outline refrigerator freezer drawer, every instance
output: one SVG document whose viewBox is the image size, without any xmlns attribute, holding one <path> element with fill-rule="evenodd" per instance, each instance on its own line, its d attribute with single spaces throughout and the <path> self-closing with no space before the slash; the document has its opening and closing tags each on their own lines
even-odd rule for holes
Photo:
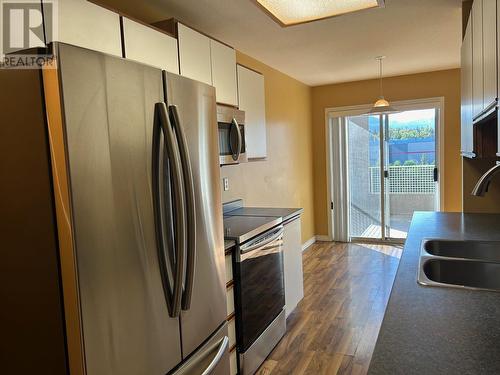
<svg viewBox="0 0 500 375">
<path fill-rule="evenodd" d="M 190 375 L 194 374 L 207 375 L 229 375 L 230 371 L 229 354 L 229 343 L 227 323 L 224 324 L 202 347 L 195 351 L 191 357 L 177 370 L 171 375 Z"/>
</svg>

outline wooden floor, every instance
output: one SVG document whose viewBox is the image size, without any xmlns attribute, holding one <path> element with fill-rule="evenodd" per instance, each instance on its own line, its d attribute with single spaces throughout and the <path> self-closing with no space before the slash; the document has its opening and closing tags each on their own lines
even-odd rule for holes
<svg viewBox="0 0 500 375">
<path fill-rule="evenodd" d="M 304 298 L 287 320 L 287 333 L 258 371 L 257 375 L 300 374 L 366 374 L 402 251 L 400 247 L 380 245 L 353 244 L 316 243 L 305 252 L 303 257 L 304 273 Z"/>
</svg>

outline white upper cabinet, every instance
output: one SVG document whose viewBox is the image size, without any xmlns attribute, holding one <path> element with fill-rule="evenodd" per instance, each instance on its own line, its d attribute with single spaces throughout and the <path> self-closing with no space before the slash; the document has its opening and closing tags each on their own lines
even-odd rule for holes
<svg viewBox="0 0 500 375">
<path fill-rule="evenodd" d="M 472 27 L 473 69 L 473 117 L 478 116 L 484 108 L 483 76 L 483 29 L 482 12 L 483 0 L 475 0 L 472 7 L 471 18 L 472 16 Z"/>
<path fill-rule="evenodd" d="M 187 77 L 212 85 L 211 61 L 210 44 L 210 38 L 178 22 L 178 41 L 180 74 Z"/>
<path fill-rule="evenodd" d="M 483 81 L 484 99 L 483 110 L 492 108 L 496 103 L 498 95 L 497 92 L 497 14 L 497 0 L 482 0 L 483 12 Z"/>
<path fill-rule="evenodd" d="M 473 156 L 473 131 L 472 98 L 472 85 L 473 87 L 472 76 L 472 19 L 470 16 L 469 19 L 461 49 L 461 152 L 463 156 L 472 157 Z"/>
<path fill-rule="evenodd" d="M 246 153 L 248 158 L 263 158 L 267 157 L 267 138 L 266 129 L 265 106 L 265 97 L 264 76 L 261 74 L 237 64 L 238 92 L 239 109 L 245 111 L 245 131 Z"/>
<path fill-rule="evenodd" d="M 84 0 L 61 0 L 57 2 L 57 15 L 56 19 L 58 24 L 55 36 L 48 33 L 47 38 L 47 43 L 54 41 L 58 41 L 94 50 L 118 56 L 122 56 L 119 14 Z M 49 16 L 46 12 L 50 11 L 51 7 L 44 7 L 45 17 L 47 20 Z"/>
<path fill-rule="evenodd" d="M 236 51 L 232 48 L 212 39 L 210 40 L 211 52 L 212 82 L 216 89 L 216 99 L 218 103 L 236 106 L 238 105 L 236 64 Z"/>
<path fill-rule="evenodd" d="M 123 18 L 123 33 L 125 57 L 137 61 L 160 68 L 173 73 L 179 74 L 178 54 L 177 45 L 177 40 L 167 34 L 124 17 Z"/>
</svg>

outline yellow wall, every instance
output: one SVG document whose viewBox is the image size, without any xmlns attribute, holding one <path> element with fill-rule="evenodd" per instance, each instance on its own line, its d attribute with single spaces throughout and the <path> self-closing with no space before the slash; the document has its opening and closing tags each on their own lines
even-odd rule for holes
<svg viewBox="0 0 500 375">
<path fill-rule="evenodd" d="M 222 193 L 224 202 L 237 198 L 243 198 L 246 205 L 278 207 L 300 207 L 304 208 L 302 220 L 302 243 L 314 236 L 313 179 L 311 107 L 311 88 L 304 84 L 248 56 L 237 52 L 237 62 L 260 72 L 264 74 L 267 130 L 267 142 L 268 159 L 263 161 L 255 161 L 233 166 L 224 166 L 221 170 L 221 177 L 228 177 L 230 190 Z"/>
<path fill-rule="evenodd" d="M 493 166 L 494 166 L 497 159 L 473 159 L 463 158 L 463 211 L 469 213 L 500 213 L 500 179 L 497 175 L 491 182 L 488 188 L 488 192 L 482 197 L 471 196 L 471 192 L 481 176 Z"/>
<path fill-rule="evenodd" d="M 444 207 L 446 211 L 462 211 L 461 174 L 462 166 L 460 154 L 460 69 L 449 70 L 384 78 L 384 93 L 386 98 L 393 101 L 437 97 L 443 96 L 445 100 L 444 123 L 445 160 L 444 191 Z M 325 133 L 325 108 L 367 104 L 372 102 L 379 96 L 377 80 L 362 81 L 322 86 L 312 88 L 313 153 L 314 163 L 314 185 L 316 234 L 324 235 L 328 234 L 328 220 L 327 187 Z"/>
</svg>

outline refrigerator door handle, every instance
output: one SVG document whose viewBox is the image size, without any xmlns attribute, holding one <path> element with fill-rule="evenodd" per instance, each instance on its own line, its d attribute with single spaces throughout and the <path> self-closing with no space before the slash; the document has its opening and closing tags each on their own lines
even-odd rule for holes
<svg viewBox="0 0 500 375">
<path fill-rule="evenodd" d="M 185 194 L 187 217 L 187 249 L 186 272 L 184 291 L 182 298 L 181 306 L 183 310 L 189 310 L 194 286 L 196 255 L 196 220 L 195 191 L 191 163 L 189 155 L 189 151 L 183 127 L 181 123 L 176 105 L 169 105 L 169 111 L 170 119 L 177 139 L 179 148 L 185 189 Z"/>
<path fill-rule="evenodd" d="M 227 336 L 223 336 L 225 337 L 219 342 L 219 347 L 217 353 L 206 369 L 203 371 L 202 375 L 207 375 L 211 374 L 222 358 L 224 354 L 228 348 L 229 344 L 229 339 Z"/>
<path fill-rule="evenodd" d="M 152 188 L 153 208 L 155 232 L 156 241 L 158 252 L 158 257 L 161 277 L 165 298 L 170 317 L 173 315 L 173 288 L 170 284 L 170 281 L 168 276 L 166 255 L 165 250 L 165 243 L 164 232 L 162 229 L 162 222 L 161 201 L 160 197 L 161 193 L 160 180 L 160 160 L 161 156 L 160 147 L 160 135 L 162 132 L 158 112 L 155 108 L 155 117 L 153 130 L 152 149 Z"/>
<path fill-rule="evenodd" d="M 183 281 L 183 274 L 185 266 L 186 239 L 185 226 L 185 197 L 181 163 L 179 151 L 168 115 L 166 104 L 162 102 L 155 104 L 155 108 L 158 124 L 164 136 L 164 141 L 165 151 L 169 161 L 172 173 L 172 181 L 174 208 L 174 223 L 167 223 L 174 226 L 174 252 L 173 291 L 170 293 L 166 259 L 168 255 L 165 249 L 163 235 L 158 233 L 156 238 L 161 239 L 158 252 L 161 273 L 164 290 L 168 305 L 168 299 L 171 298 L 169 313 L 170 317 L 178 317 L 180 313 Z M 163 202 L 165 202 L 165 188 L 160 192 L 159 181 L 160 175 L 165 176 L 164 172 L 159 170 L 159 163 L 157 162 L 152 164 L 157 170 L 153 169 L 153 174 L 156 178 L 153 182 L 156 188 L 158 196 L 155 202 L 155 212 L 161 214 L 163 208 L 159 198 L 160 193 L 163 197 Z M 163 233 L 162 220 L 157 215 L 156 232 Z M 160 142 L 157 138 L 156 142 Z"/>
<path fill-rule="evenodd" d="M 190 375 L 195 373 L 202 375 L 211 375 L 223 357 L 229 346 L 229 339 L 226 335 L 222 339 L 218 340 L 215 344 L 211 345 L 206 349 L 192 357 L 190 361 L 183 366 L 171 375 Z M 200 369 L 204 362 L 206 363 L 208 360 L 210 361 L 204 369 Z"/>
</svg>

